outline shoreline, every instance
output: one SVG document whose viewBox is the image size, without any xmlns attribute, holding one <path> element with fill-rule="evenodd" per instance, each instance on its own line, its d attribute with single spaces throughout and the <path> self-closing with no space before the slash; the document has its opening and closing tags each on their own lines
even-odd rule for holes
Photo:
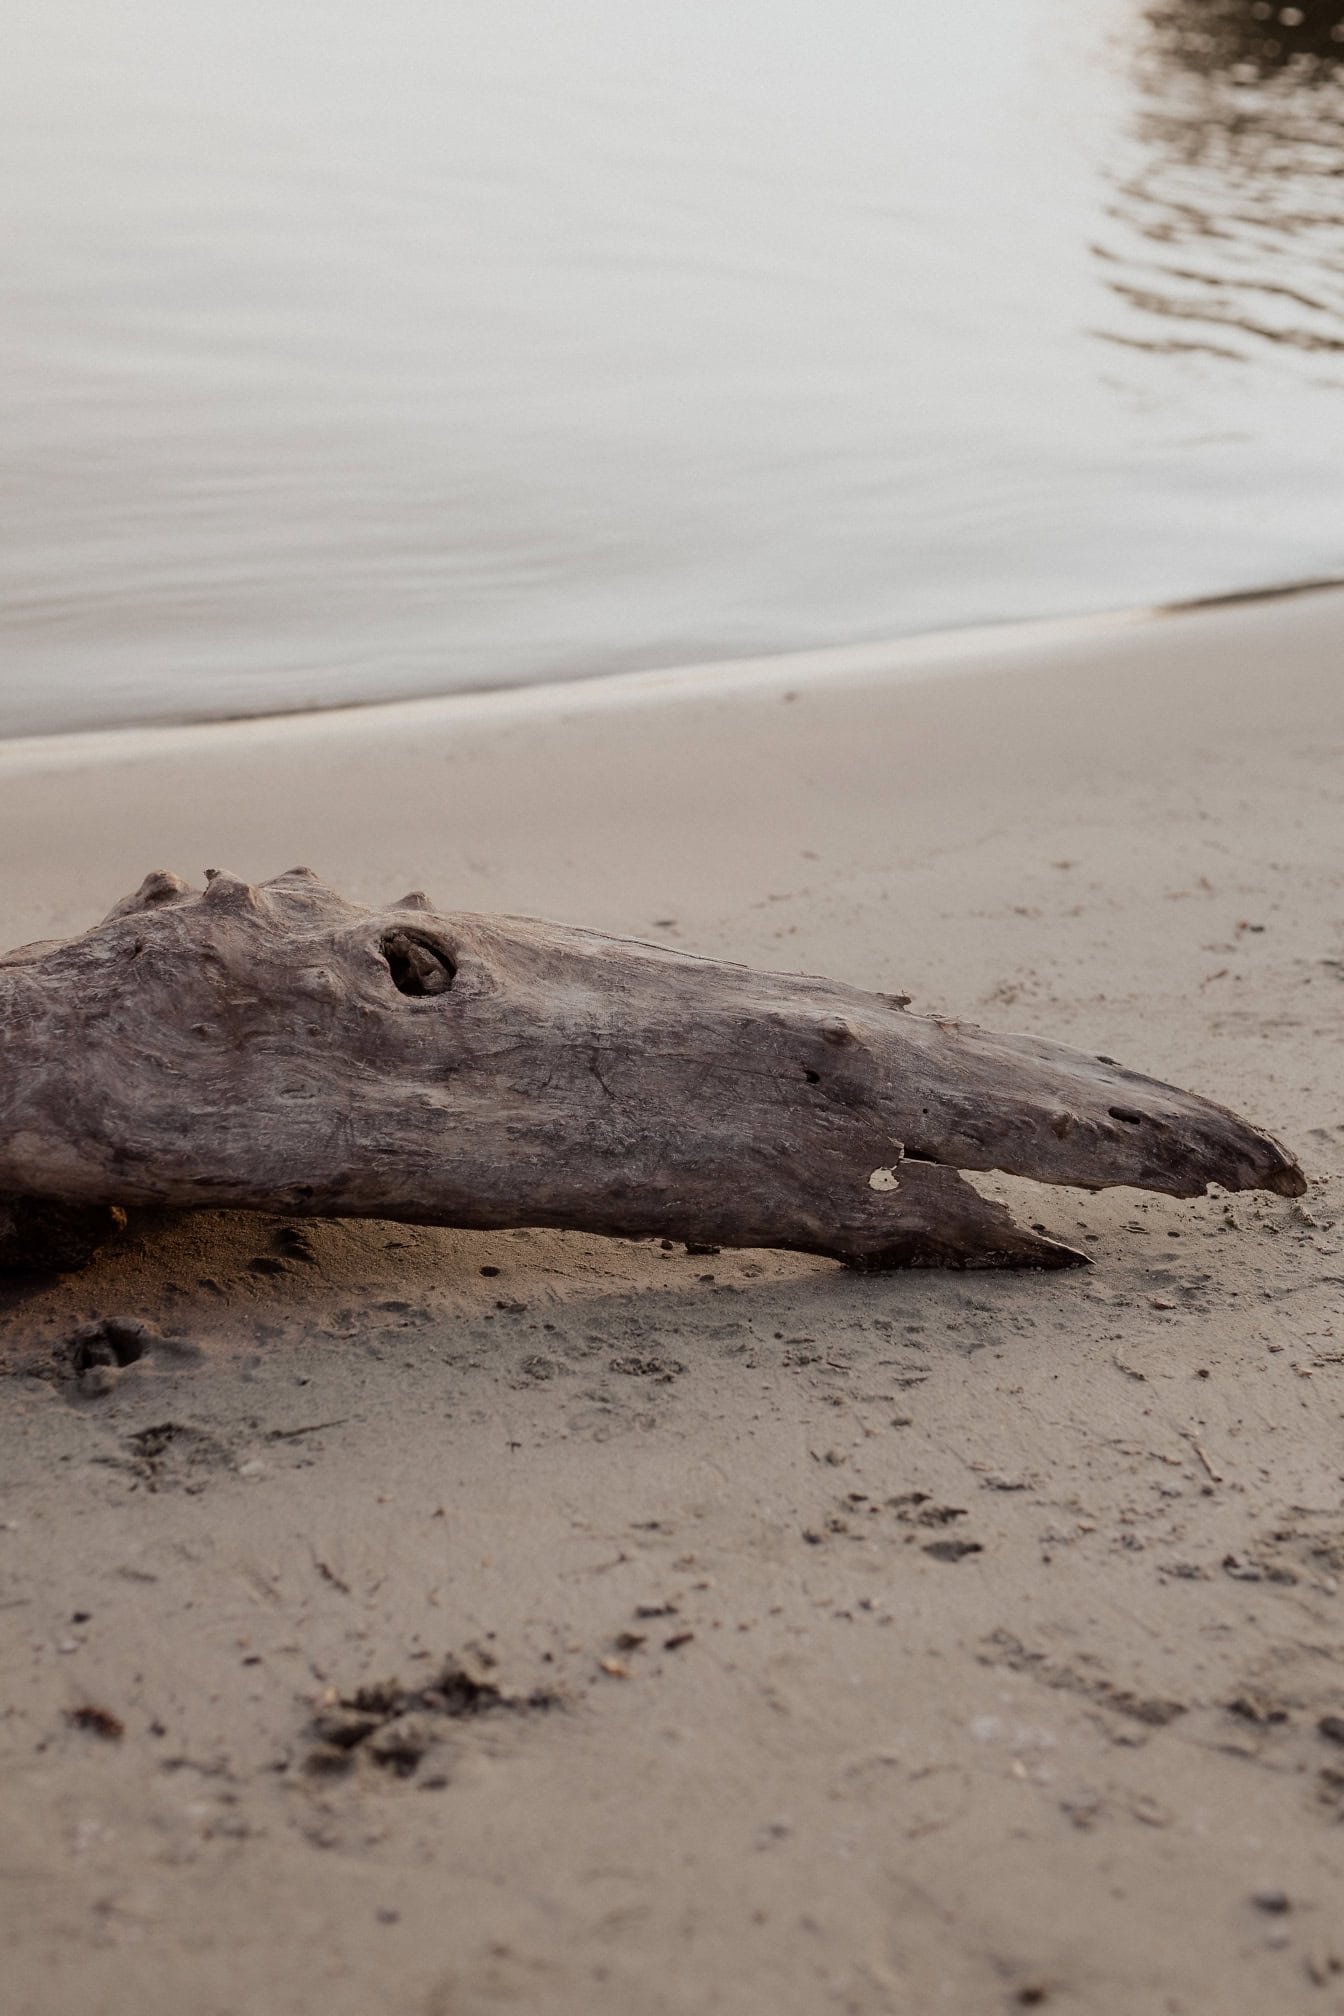
<svg viewBox="0 0 1344 2016">
<path fill-rule="evenodd" d="M 256 712 L 168 716 L 0 736 L 0 761 L 8 751 L 38 755 L 46 745 L 170 731 L 304 722 L 316 717 L 439 708 L 458 703 L 486 703 L 512 695 L 565 695 L 592 692 L 597 706 L 606 695 L 616 702 L 662 691 L 667 684 L 687 694 L 703 683 L 735 686 L 798 679 L 807 681 L 860 674 L 917 677 L 937 667 L 955 670 L 993 656 L 1029 651 L 1044 643 L 1083 641 L 1094 634 L 1178 616 L 1295 599 L 1344 589 L 1344 576 L 1312 578 L 1161 603 L 1068 615 L 978 623 L 860 643 L 769 652 L 618 672 L 585 674 L 490 686 L 468 686 L 439 693 L 381 697 Z"/>
<path fill-rule="evenodd" d="M 821 1261 L 535 1232 L 473 1234 L 208 1213 L 143 1227 L 81 1274 L 0 1288 L 0 1766 L 10 1787 L 0 1881 L 14 2016 L 166 2016 L 179 2009 L 355 2016 L 393 2004 L 415 2016 L 695 2016 L 718 2006 L 761 2016 L 888 2016 L 945 2006 L 975 2016 L 1042 2004 L 1066 2016 L 1327 2006 L 1344 1984 L 1344 1753 L 1333 1734 L 1344 1653 L 1344 861 L 1344 596 L 1332 590 L 929 652 L 902 677 L 882 652 L 804 677 L 778 663 L 356 709 L 0 744 L 0 897 L 6 945 L 84 930 L 155 867 L 268 876 L 303 861 L 356 901 L 424 887 L 438 907 L 544 914 L 752 965 L 824 973 L 949 1014 L 1102 1052 L 1234 1107 L 1302 1157 L 1308 1196 L 1174 1199 L 976 1179 L 1095 1261 L 1072 1274 L 852 1276 Z M 323 1757 L 314 1724 L 338 1697 L 395 1674 L 407 1700 L 455 1658 L 509 1697 L 470 1717 L 424 1706 L 409 1768 Z M 78 1326 L 114 1316 L 150 1326 L 140 1358 L 78 1373 Z"/>
<path fill-rule="evenodd" d="M 1344 621 L 1344 595 L 1332 590 L 1187 612 L 1178 621 L 1140 614 L 794 657 L 355 708 L 0 742 L 0 883 L 12 943 L 91 922 L 155 866 L 197 878 L 207 865 L 262 878 L 303 861 L 357 900 L 384 900 L 391 886 L 426 884 L 447 907 L 503 908 L 620 927 L 631 903 L 690 927 L 709 889 L 771 887 L 781 836 L 793 826 L 810 849 L 879 865 L 891 812 L 910 839 L 953 844 L 970 803 L 983 815 L 1015 816 L 1028 790 L 1083 801 L 1125 764 L 1176 785 L 1193 747 L 1245 752 L 1279 736 L 1295 695 L 1308 722 L 1334 726 L 1333 653 Z"/>
<path fill-rule="evenodd" d="M 38 762 L 47 754 L 116 755 L 138 738 L 195 737 L 206 731 L 276 731 L 294 736 L 315 725 L 370 722 L 377 728 L 449 725 L 457 718 L 502 720 L 577 706 L 593 711 L 694 698 L 719 691 L 736 694 L 804 683 L 874 678 L 920 678 L 932 672 L 974 670 L 985 658 L 1013 660 L 1044 645 L 1075 642 L 1115 629 L 1156 620 L 1164 611 L 1146 608 L 1085 616 L 979 625 L 876 642 L 707 660 L 665 667 L 458 689 L 446 692 L 249 713 L 153 719 L 0 738 L 0 764 Z"/>
</svg>

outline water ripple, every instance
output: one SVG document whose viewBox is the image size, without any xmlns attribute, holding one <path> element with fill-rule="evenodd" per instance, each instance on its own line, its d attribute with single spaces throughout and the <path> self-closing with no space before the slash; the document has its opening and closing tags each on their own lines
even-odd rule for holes
<svg viewBox="0 0 1344 2016">
<path fill-rule="evenodd" d="M 1177 347 L 1244 364 L 1265 347 L 1311 359 L 1344 353 L 1344 290 L 1340 240 L 1344 219 L 1344 13 L 1337 0 L 1274 8 L 1261 0 L 1159 0 L 1147 8 L 1144 35 L 1133 65 L 1140 96 L 1121 161 L 1111 172 L 1110 231 L 1093 248 L 1124 318 L 1098 332 L 1120 343 L 1169 352 Z"/>
</svg>

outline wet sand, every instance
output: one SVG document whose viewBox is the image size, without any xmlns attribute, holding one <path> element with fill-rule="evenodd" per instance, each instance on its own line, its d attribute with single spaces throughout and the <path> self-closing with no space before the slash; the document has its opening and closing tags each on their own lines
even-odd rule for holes
<svg viewBox="0 0 1344 2016">
<path fill-rule="evenodd" d="M 986 1184 L 1095 1257 L 1080 1275 L 852 1277 L 822 1262 L 530 1233 L 479 1235 L 219 1216 L 143 1230 L 84 1274 L 4 1291 L 0 1377 L 0 1960 L 14 2016 L 190 2010 L 195 2016 L 757 2011 L 1344 2010 L 1344 1482 L 1344 1235 L 1334 1194 L 1344 1180 L 1344 596 L 1325 594 L 1161 618 L 300 719 L 0 745 L 0 858 L 6 943 L 83 929 L 155 866 L 265 876 L 301 861 L 361 900 L 423 886 L 441 906 L 549 913 L 705 952 L 911 992 L 915 1005 L 1072 1041 L 1229 1102 L 1286 1140 L 1313 1178 L 1308 1197 L 1187 1201 Z M 99 1316 L 150 1324 L 134 1363 L 74 1375 L 71 1334 Z"/>
</svg>

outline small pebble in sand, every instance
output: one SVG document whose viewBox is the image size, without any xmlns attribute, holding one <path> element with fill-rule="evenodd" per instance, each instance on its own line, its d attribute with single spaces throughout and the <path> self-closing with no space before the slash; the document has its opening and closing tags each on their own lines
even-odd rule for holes
<svg viewBox="0 0 1344 2016">
<path fill-rule="evenodd" d="M 124 1735 L 124 1725 L 120 1718 L 104 1707 L 91 1703 L 86 1703 L 66 1711 L 66 1719 L 71 1725 L 112 1741 L 118 1740 Z"/>
</svg>

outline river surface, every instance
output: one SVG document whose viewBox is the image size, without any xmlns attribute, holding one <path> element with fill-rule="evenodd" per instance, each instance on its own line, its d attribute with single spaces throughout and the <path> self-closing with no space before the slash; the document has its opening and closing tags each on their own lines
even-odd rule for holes
<svg viewBox="0 0 1344 2016">
<path fill-rule="evenodd" d="M 1275 7 L 1238 0 L 586 0 L 5 0 L 0 92 L 0 732 L 276 710 L 681 663 L 1217 593 L 1344 572 L 1344 3 Z"/>
</svg>

